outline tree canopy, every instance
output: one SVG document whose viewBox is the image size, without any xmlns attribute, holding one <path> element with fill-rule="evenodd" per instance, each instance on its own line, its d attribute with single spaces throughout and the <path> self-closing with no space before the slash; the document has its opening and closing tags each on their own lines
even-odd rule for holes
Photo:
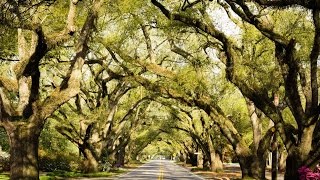
<svg viewBox="0 0 320 180">
<path fill-rule="evenodd" d="M 202 158 L 204 166 L 216 172 L 223 168 L 222 163 L 235 159 L 240 164 L 243 178 L 265 179 L 266 163 L 269 152 L 281 151 L 286 162 L 285 179 L 297 179 L 300 166 L 313 166 L 320 159 L 319 124 L 318 62 L 320 49 L 320 5 L 319 1 L 279 0 L 162 0 L 134 0 L 72 0 L 68 1 L 50 0 L 5 1 L 0 3 L 0 125 L 6 133 L 0 133 L 2 149 L 10 151 L 11 178 L 39 179 L 42 158 L 47 158 L 49 152 L 79 154 L 78 168 L 85 172 L 95 172 L 105 169 L 104 164 L 123 165 L 128 161 L 162 155 L 195 164 Z M 194 154 L 201 151 L 203 158 Z"/>
</svg>

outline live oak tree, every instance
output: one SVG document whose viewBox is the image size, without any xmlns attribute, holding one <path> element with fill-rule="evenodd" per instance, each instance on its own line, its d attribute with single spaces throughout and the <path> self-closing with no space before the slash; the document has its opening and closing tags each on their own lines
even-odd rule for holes
<svg viewBox="0 0 320 180">
<path fill-rule="evenodd" d="M 220 140 L 222 139 L 217 139 L 217 133 L 214 132 L 219 130 L 213 127 L 213 122 L 207 117 L 205 113 L 198 110 L 191 111 L 186 111 L 175 114 L 175 116 L 178 121 L 177 126 L 171 128 L 183 131 L 189 135 L 193 141 L 197 146 L 199 150 L 198 150 L 201 154 L 196 156 L 199 158 L 202 156 L 203 162 L 203 168 L 208 168 L 214 171 L 220 171 L 223 169 L 222 160 L 222 150 L 218 149 L 220 146 L 214 142 L 214 139 Z M 217 142 L 220 143 L 222 142 Z"/>
<path fill-rule="evenodd" d="M 12 70 L 10 75 L 2 74 L 0 78 L 1 90 L 1 124 L 5 129 L 9 137 L 10 143 L 10 160 L 11 164 L 10 175 L 10 179 L 39 179 L 38 160 L 38 149 L 39 137 L 47 118 L 60 106 L 76 95 L 80 90 L 80 81 L 82 77 L 82 67 L 87 56 L 89 40 L 94 28 L 95 21 L 98 16 L 98 9 L 102 5 L 102 1 L 94 1 L 89 6 L 86 20 L 80 28 L 76 26 L 78 0 L 73 0 L 69 2 L 69 9 L 65 15 L 64 28 L 56 29 L 50 29 L 50 24 L 46 24 L 46 17 L 50 12 L 47 8 L 54 8 L 51 1 L 23 1 L 25 2 L 7 1 L 1 2 L 1 12 L 3 24 L 10 29 L 10 32 L 17 31 L 16 38 L 11 40 L 16 43 L 17 51 L 12 55 L 7 55 L 1 59 L 15 58 L 18 62 L 10 64 Z M 58 87 L 45 97 L 42 97 L 40 93 L 40 80 L 46 77 L 42 77 L 40 72 L 41 62 L 48 53 L 72 39 L 74 40 L 73 51 L 74 55 L 70 58 L 71 64 L 68 71 Z M 79 33 L 75 35 L 78 31 L 80 29 Z"/>
<path fill-rule="evenodd" d="M 273 57 L 276 61 L 277 68 L 280 74 L 280 85 L 284 91 L 284 96 L 282 101 L 286 103 L 294 119 L 294 124 L 287 123 L 282 114 L 282 110 L 277 107 L 273 102 L 273 98 L 259 88 L 250 85 L 237 74 L 237 66 L 239 62 L 243 61 L 243 48 L 238 46 L 236 43 L 214 24 L 205 20 L 209 16 L 206 11 L 197 11 L 203 14 L 203 18 L 187 16 L 182 12 L 175 11 L 171 12 L 155 0 L 151 2 L 156 5 L 167 17 L 173 20 L 182 22 L 186 25 L 196 28 L 203 32 L 208 34 L 220 42 L 221 48 L 218 50 L 224 53 L 220 58 L 225 60 L 226 68 L 226 74 L 229 81 L 239 88 L 243 95 L 250 99 L 261 111 L 273 121 L 276 129 L 284 143 L 288 152 L 287 165 L 286 170 L 285 179 L 298 179 L 298 168 L 304 165 L 310 165 L 319 159 L 319 149 L 313 140 L 314 136 L 314 130 L 318 122 L 319 115 L 317 62 L 319 54 L 319 9 L 317 1 L 258 1 L 234 1 L 230 0 L 218 1 L 226 11 L 235 13 L 246 24 L 250 24 L 272 43 L 269 47 L 273 52 Z M 292 23 L 290 15 L 303 10 L 308 15 L 302 16 L 304 22 L 310 22 L 313 26 L 311 31 L 305 28 L 301 28 L 298 34 L 293 33 L 289 34 L 279 30 L 279 27 L 284 28 L 269 20 L 271 12 L 276 12 L 279 16 L 284 10 L 288 10 L 287 16 L 280 16 L 284 19 Z M 204 2 L 204 5 L 209 5 L 215 2 Z M 307 43 L 302 43 L 307 39 L 311 40 Z M 234 16 L 229 12 L 230 17 Z M 302 56 L 301 57 L 301 52 L 305 52 Z M 279 25 L 283 25 L 283 21 Z"/>
<path fill-rule="evenodd" d="M 317 1 L 248 0 L 194 1 L 161 1 L 151 0 L 151 4 L 141 0 L 108 1 L 102 19 L 97 17 L 99 7 L 103 5 L 103 1 L 79 2 L 75 0 L 70 0 L 70 4 L 60 1 L 5 1 L 0 3 L 1 17 L 0 53 L 1 65 L 0 87 L 1 123 L 10 138 L 11 154 L 11 179 L 38 179 L 38 139 L 45 122 L 60 106 L 81 92 L 74 104 L 78 113 L 86 102 L 88 107 L 107 112 L 100 117 L 92 115 L 82 129 L 72 127 L 63 127 L 57 128 L 71 140 L 75 142 L 87 157 L 96 155 L 90 146 L 97 145 L 101 155 L 103 150 L 113 157 L 118 151 L 119 163 L 123 162 L 123 154 L 126 149 L 133 159 L 153 140 L 157 139 L 162 132 L 160 119 L 144 113 L 143 109 L 129 110 L 133 116 L 122 122 L 116 112 L 131 108 L 122 106 L 120 100 L 130 88 L 142 86 L 153 96 L 170 99 L 190 107 L 197 107 L 207 114 L 232 146 L 241 166 L 243 177 L 248 176 L 259 179 L 264 179 L 266 154 L 269 150 L 272 137 L 279 134 L 288 152 L 286 179 L 298 179 L 297 170 L 301 165 L 311 165 L 319 159 L 319 133 L 313 130 L 319 125 L 317 60 L 319 53 L 319 5 Z M 205 152 L 210 146 L 214 133 L 202 134 L 193 127 L 186 131 Z M 231 35 L 222 25 L 222 19 L 217 18 L 218 13 L 215 8 L 225 11 L 229 19 L 233 21 L 238 29 Z M 252 119 L 246 113 L 236 114 L 237 108 L 228 106 L 230 101 L 235 102 L 235 98 L 228 94 L 239 93 L 237 105 L 242 107 L 241 112 L 247 107 Z M 62 76 L 57 77 L 58 81 L 51 80 L 57 74 L 49 67 L 57 62 L 64 63 Z M 261 129 L 257 112 L 266 115 L 265 121 L 272 119 L 274 126 Z M 259 124 L 253 125 L 253 141 L 248 142 L 251 132 L 243 131 L 251 121 Z M 114 91 L 106 85 L 106 77 L 119 82 Z M 186 152 L 190 153 L 196 150 L 196 143 L 183 144 Z M 93 74 L 87 73 L 83 78 L 81 71 L 85 62 Z M 97 162 L 92 161 L 87 167 L 96 171 Z M 141 119 L 160 124 L 150 124 L 153 128 L 143 129 L 149 125 Z M 107 135 L 98 136 L 103 129 L 107 129 Z M 225 88 L 225 78 L 233 84 Z M 280 99 L 280 104 L 274 103 L 276 94 Z M 81 6 L 84 11 L 75 11 L 77 6 Z M 73 136 L 78 130 L 82 136 Z M 192 118 L 195 124 L 199 123 L 197 119 Z M 211 125 L 202 127 L 209 130 Z M 136 129 L 138 133 L 132 133 Z"/>
<path fill-rule="evenodd" d="M 196 106 L 204 110 L 210 117 L 214 123 L 218 126 L 222 133 L 232 145 L 241 165 L 244 177 L 248 176 L 253 177 L 265 178 L 265 162 L 267 150 L 269 146 L 270 138 L 274 130 L 272 129 L 266 133 L 260 146 L 257 152 L 253 151 L 241 136 L 230 119 L 228 119 L 216 102 L 206 91 L 198 91 L 199 88 L 203 90 L 206 86 L 202 84 L 201 79 L 199 82 L 193 81 L 188 81 L 184 78 L 176 78 L 179 77 L 183 77 L 175 73 L 154 63 L 149 63 L 143 67 L 148 70 L 156 74 L 166 78 L 159 81 L 154 82 L 138 74 L 129 73 L 129 76 L 122 76 L 121 78 L 131 82 L 134 81 L 144 86 L 147 90 L 161 94 L 162 97 L 176 99 L 192 107 Z M 126 56 L 123 60 L 130 63 L 134 62 L 131 57 Z M 203 74 L 203 77 L 210 77 L 210 74 Z M 196 73 L 188 70 L 189 78 L 191 73 Z"/>
<path fill-rule="evenodd" d="M 179 70 L 175 69 L 176 73 L 154 63 L 144 63 L 140 61 L 134 61 L 135 58 L 117 51 L 117 53 L 121 58 L 121 59 L 127 63 L 139 63 L 139 65 L 152 72 L 160 76 L 167 78 L 166 80 L 162 79 L 163 80 L 154 83 L 146 78 L 133 73 L 129 76 L 122 76 L 129 81 L 135 81 L 141 84 L 150 91 L 156 92 L 165 97 L 177 99 L 191 106 L 197 106 L 205 111 L 219 127 L 223 135 L 225 135 L 228 140 L 232 145 L 241 165 L 244 177 L 249 176 L 264 179 L 265 177 L 265 162 L 271 137 L 274 132 L 274 128 L 269 129 L 269 130 L 262 139 L 260 146 L 258 151 L 254 151 L 245 141 L 241 136 L 230 119 L 229 120 L 217 104 L 216 99 L 209 96 L 210 92 L 207 91 L 205 83 L 200 80 L 198 86 L 193 84 L 197 81 L 188 81 L 185 77 L 192 77 L 190 72 L 197 73 L 201 71 L 186 70 L 188 76 L 183 73 L 179 74 Z M 187 60 L 191 59 L 195 62 L 190 55 L 177 46 L 176 46 L 170 41 L 172 50 Z M 204 77 L 211 77 L 207 74 L 203 74 Z M 192 64 L 193 67 L 198 67 L 194 64 Z"/>
<path fill-rule="evenodd" d="M 81 122 L 77 122 L 78 126 L 76 126 L 70 122 L 56 127 L 57 130 L 71 142 L 75 144 L 85 159 L 83 171 L 88 172 L 98 172 L 98 168 L 99 162 L 105 163 L 109 161 L 112 165 L 116 164 L 118 156 L 119 157 L 123 158 L 125 154 L 122 156 L 116 153 L 122 152 L 130 141 L 130 134 L 138 123 L 140 112 L 140 105 L 149 99 L 145 97 L 140 98 L 140 96 L 136 97 L 132 94 L 138 94 L 134 91 L 127 92 L 131 89 L 127 84 L 120 82 L 112 89 L 109 89 L 103 100 L 93 100 L 90 112 L 80 111 L 75 108 L 76 112 L 81 119 Z M 77 104 L 77 106 L 83 106 L 79 109 L 83 109 L 85 104 Z M 101 102 L 100 106 L 97 102 Z M 89 99 L 91 97 L 85 97 Z"/>
<path fill-rule="evenodd" d="M 170 123 L 170 115 L 165 107 L 160 103 L 156 101 L 157 97 L 152 97 L 153 101 L 144 109 L 140 110 L 145 112 L 140 117 L 140 124 L 134 128 L 131 132 L 130 138 L 131 140 L 128 145 L 128 152 L 127 156 L 128 160 L 138 160 L 141 158 L 147 158 L 142 156 L 149 150 L 144 150 L 156 146 L 162 148 L 156 145 L 161 142 L 166 140 L 162 137 L 164 137 L 168 127 Z M 156 150 L 158 155 L 160 155 L 157 148 Z M 156 155 L 154 154 L 148 154 L 151 155 Z M 171 148 L 174 149 L 174 147 Z"/>
</svg>

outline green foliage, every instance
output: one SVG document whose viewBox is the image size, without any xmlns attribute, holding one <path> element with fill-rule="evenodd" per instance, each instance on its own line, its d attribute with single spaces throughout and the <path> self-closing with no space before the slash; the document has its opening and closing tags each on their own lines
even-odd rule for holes
<svg viewBox="0 0 320 180">
<path fill-rule="evenodd" d="M 296 7 L 291 7 L 293 8 L 288 8 L 279 10 L 275 10 L 273 18 L 275 22 L 275 26 L 277 31 L 284 35 L 288 37 L 293 38 L 297 41 L 298 45 L 297 51 L 297 58 L 303 62 L 308 63 L 306 62 L 309 57 L 313 43 L 314 26 L 310 11 L 307 10 L 302 8 Z"/>
<path fill-rule="evenodd" d="M 61 122 L 50 121 L 46 123 L 43 132 L 41 133 L 40 140 L 40 149 L 41 149 L 49 153 L 49 154 L 61 151 L 64 152 L 76 152 L 76 148 L 67 140 L 59 133 L 54 129 L 55 125 L 61 123 Z"/>
<path fill-rule="evenodd" d="M 57 153 L 53 153 L 49 154 L 42 151 L 40 151 L 39 154 L 39 166 L 41 171 L 43 171 L 50 172 L 59 170 L 70 171 L 76 171 L 80 169 L 81 160 L 78 154 L 66 154 L 66 153 L 62 151 Z"/>
<path fill-rule="evenodd" d="M 251 87 L 253 87 L 258 90 L 263 91 L 266 89 L 271 92 L 276 90 L 280 85 L 282 78 L 278 68 L 276 60 L 274 56 L 274 45 L 269 39 L 265 37 L 256 29 L 248 24 L 243 35 L 243 57 L 240 62 L 236 62 L 235 67 L 236 71 L 235 72 L 236 76 L 246 83 Z"/>
<path fill-rule="evenodd" d="M 50 6 L 48 7 L 41 7 L 42 13 L 40 13 L 40 17 L 39 18 L 41 19 L 44 26 L 44 30 L 46 34 L 53 35 L 58 32 L 63 30 L 65 27 L 66 22 L 68 13 L 69 11 L 69 6 L 70 2 L 68 1 L 60 0 L 56 0 L 56 2 Z M 76 18 L 75 24 L 77 27 L 81 27 L 85 20 L 89 5 L 88 2 L 82 2 L 80 1 L 77 6 L 78 6 L 79 10 L 78 10 L 76 15 L 77 19 Z"/>
<path fill-rule="evenodd" d="M 2 25 L 0 25 L 0 57 L 6 59 L 16 59 L 18 58 L 14 56 L 17 52 L 17 42 L 16 44 L 17 38 L 17 31 L 13 29 L 11 29 Z"/>
<path fill-rule="evenodd" d="M 83 174 L 85 173 L 76 172 L 60 171 L 50 172 L 48 173 L 44 176 L 42 176 L 43 179 L 48 179 L 65 178 L 71 178 L 84 177 L 88 178 L 101 177 L 106 177 L 113 176 L 127 172 L 126 170 L 118 169 L 112 169 L 111 171 L 107 172 L 89 173 Z M 39 178 L 41 179 L 41 177 Z"/>
<path fill-rule="evenodd" d="M 3 180 L 9 180 L 10 178 L 9 179 L 9 174 L 0 174 L 0 179 Z"/>
<path fill-rule="evenodd" d="M 53 171 L 60 170 L 73 171 L 78 170 L 81 163 L 81 159 L 79 155 L 76 147 L 67 140 L 60 134 L 54 128 L 56 124 L 61 122 L 49 121 L 45 125 L 44 129 L 41 133 L 39 147 L 40 145 L 39 156 L 39 166 L 42 171 Z"/>
<path fill-rule="evenodd" d="M 245 100 L 241 93 L 237 90 L 233 88 L 233 92 L 230 88 L 228 92 L 223 94 L 221 99 L 219 102 L 220 107 L 224 110 L 225 115 L 230 119 L 234 126 L 243 137 L 244 138 L 246 143 L 249 144 L 253 141 L 252 127 L 251 123 L 250 118 Z"/>
<path fill-rule="evenodd" d="M 93 123 L 98 124 L 95 134 L 105 124 L 110 101 L 107 96 L 103 101 L 102 106 L 95 108 L 101 90 L 102 80 L 112 76 L 106 71 L 107 67 L 121 76 L 129 75 L 118 63 L 129 69 L 135 74 L 146 78 L 160 86 L 173 89 L 189 98 L 197 99 L 202 95 L 208 96 L 213 104 L 220 107 L 226 116 L 242 136 L 248 145 L 252 142 L 251 126 L 246 103 L 240 92 L 225 80 L 224 66 L 214 61 L 208 52 L 216 53 L 210 45 L 222 46 L 215 39 L 195 29 L 171 20 L 167 21 L 163 15 L 152 5 L 144 0 L 111 0 L 104 3 L 105 8 L 100 12 L 98 23 L 96 28 L 98 32 L 91 38 L 93 42 L 88 44 L 90 52 L 86 60 L 99 59 L 99 64 L 88 64 L 82 69 L 85 75 L 82 82 L 81 105 L 84 109 L 81 113 L 76 109 L 74 100 L 70 101 L 54 114 L 61 119 L 57 121 L 50 121 L 45 126 L 40 138 L 40 164 L 41 170 L 50 171 L 60 170 L 75 171 L 79 169 L 80 159 L 77 148 L 55 131 L 54 126 L 63 124 L 67 126 L 71 124 L 75 127 L 75 131 L 80 132 L 80 120 L 84 120 L 86 125 Z M 220 137 L 218 130 L 213 124 L 213 120 L 206 116 L 204 122 L 201 118 L 203 113 L 194 107 L 187 107 L 174 100 L 161 100 L 167 104 L 191 111 L 191 117 L 182 114 L 179 110 L 174 111 L 158 103 L 143 104 L 135 115 L 138 115 L 138 126 L 133 128 L 134 114 L 128 118 L 119 136 L 130 136 L 131 140 L 129 144 L 130 155 L 150 155 L 159 154 L 169 156 L 183 150 L 183 140 L 190 148 L 193 144 L 190 134 L 172 129 L 174 127 L 185 128 L 205 140 L 209 136 Z M 232 41 L 240 45 L 241 53 L 235 63 L 235 76 L 242 82 L 248 85 L 258 92 L 266 93 L 271 97 L 271 92 L 280 91 L 281 100 L 285 98 L 285 90 L 281 88 L 283 80 L 274 55 L 275 48 L 274 43 L 267 38 L 253 26 L 243 23 L 240 41 L 232 37 Z M 297 53 L 297 60 L 301 60 L 302 66 L 307 63 L 313 39 L 311 35 L 314 31 L 310 13 L 300 8 L 289 8 L 278 10 L 265 10 L 272 15 L 259 17 L 272 20 L 276 31 L 296 40 L 299 46 Z M 43 99 L 53 91 L 54 87 L 62 81 L 71 63 L 61 63 L 61 61 L 69 61 L 74 56 L 74 52 L 68 48 L 75 43 L 72 40 L 49 52 L 41 64 L 41 76 L 40 95 Z M 69 6 L 69 1 L 57 0 L 51 7 L 39 7 L 39 18 L 42 22 L 45 34 L 50 34 L 64 29 Z M 134 88 L 122 97 L 117 106 L 117 110 L 110 129 L 117 129 L 120 125 L 120 120 L 138 99 L 148 94 L 159 95 L 141 88 Z M 17 43 L 12 39 L 17 39 L 17 32 L 1 25 L 0 32 L 0 57 L 17 59 Z M 141 26 L 146 26 L 150 36 L 150 41 L 157 65 L 173 73 L 174 78 L 166 78 L 146 69 L 142 63 L 149 63 L 150 56 L 145 37 L 142 30 Z M 178 11 L 185 15 L 198 18 L 208 23 L 208 19 L 201 14 L 206 6 L 200 3 L 182 13 L 181 8 L 181 1 L 162 1 L 168 9 Z M 80 1 L 76 26 L 83 24 L 89 2 Z M 6 134 L 0 128 L 0 145 L 6 152 L 9 148 Z M 290 109 L 286 108 L 282 113 L 286 122 L 296 125 Z M 78 173 L 55 172 L 44 178 L 54 176 L 71 177 L 84 176 Z M 114 80 L 106 83 L 107 89 L 110 96 L 119 80 Z M 116 49 L 115 55 L 119 62 L 115 62 L 105 47 L 110 47 Z M 6 63 L 1 62 L 0 72 L 11 73 Z M 137 83 L 132 81 L 126 82 L 128 86 L 135 87 Z M 221 144 L 214 138 L 214 145 L 217 149 Z M 182 53 L 173 52 L 174 47 L 184 52 Z M 175 116 L 181 115 L 183 120 L 178 120 Z M 13 95 L 12 100 L 18 99 L 18 95 Z M 110 136 L 105 141 L 116 137 Z M 226 144 L 224 138 L 222 146 Z M 123 57 L 121 53 L 128 56 Z"/>
<path fill-rule="evenodd" d="M 3 127 L 0 127 L 0 146 L 2 149 L 2 151 L 8 152 L 10 147 L 9 142 L 8 136 L 7 135 Z"/>
</svg>

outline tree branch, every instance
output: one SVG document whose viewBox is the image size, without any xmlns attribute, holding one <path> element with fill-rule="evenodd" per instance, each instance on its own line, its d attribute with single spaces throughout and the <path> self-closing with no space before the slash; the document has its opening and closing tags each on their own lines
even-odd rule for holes
<svg viewBox="0 0 320 180">
<path fill-rule="evenodd" d="M 273 26 L 274 25 L 263 22 L 259 17 L 260 16 L 253 15 L 249 8 L 243 0 L 235 1 L 237 0 L 226 0 L 226 1 L 230 6 L 232 10 L 244 20 L 249 23 L 255 26 L 260 32 L 271 40 L 278 43 L 283 45 L 286 46 L 288 45 L 290 41 L 284 36 L 281 35 L 273 31 Z M 241 6 L 241 10 L 240 8 Z"/>
<path fill-rule="evenodd" d="M 315 29 L 315 35 L 313 45 L 310 56 L 311 72 L 311 89 L 312 93 L 311 104 L 311 108 L 309 108 L 311 111 L 311 112 L 307 114 L 313 116 L 316 112 L 317 114 L 320 112 L 317 112 L 318 100 L 318 77 L 317 73 L 318 69 L 318 65 L 317 64 L 320 51 L 320 11 L 319 9 L 313 11 L 313 18 Z M 307 108 L 308 109 L 308 105 Z"/>
<path fill-rule="evenodd" d="M 70 66 L 69 72 L 66 78 L 62 82 L 60 86 L 56 88 L 54 92 L 42 102 L 42 106 L 41 119 L 45 119 L 49 117 L 56 109 L 71 98 L 78 94 L 80 91 L 80 82 L 82 78 L 82 72 L 81 72 L 85 57 L 87 54 L 88 48 L 87 44 L 90 36 L 94 28 L 95 19 L 98 17 L 98 10 L 102 4 L 103 0 L 94 1 L 85 23 L 81 31 L 80 38 L 76 45 L 75 50 L 76 50 L 76 54 L 74 58 L 75 62 Z"/>
<path fill-rule="evenodd" d="M 284 7 L 298 5 L 302 6 L 309 9 L 315 9 L 319 10 L 320 8 L 320 4 L 318 0 L 307 0 L 309 1 L 301 0 L 248 0 L 248 2 L 256 2 L 260 4 L 260 5 L 269 6 L 280 7 Z"/>
<path fill-rule="evenodd" d="M 79 1 L 80 0 L 70 0 L 69 6 L 69 10 L 66 22 L 65 30 L 64 28 L 62 31 L 47 37 L 48 45 L 49 49 L 53 48 L 56 45 L 67 40 L 73 35 L 76 30 L 75 23 L 76 11 L 76 7 Z"/>
</svg>

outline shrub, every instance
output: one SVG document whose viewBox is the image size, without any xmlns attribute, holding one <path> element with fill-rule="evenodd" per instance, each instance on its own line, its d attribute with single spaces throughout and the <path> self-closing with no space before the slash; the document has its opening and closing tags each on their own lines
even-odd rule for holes
<svg viewBox="0 0 320 180">
<path fill-rule="evenodd" d="M 64 171 L 76 171 L 79 169 L 79 165 L 80 159 L 79 161 L 79 156 L 74 154 L 52 153 L 50 155 L 44 152 L 45 151 L 40 151 L 39 156 L 39 167 L 41 171 L 45 171 L 49 172 L 61 170 Z"/>
<path fill-rule="evenodd" d="M 305 166 L 303 166 L 298 169 L 299 177 L 300 180 L 320 180 L 320 173 L 314 172 L 309 168 Z"/>
</svg>

